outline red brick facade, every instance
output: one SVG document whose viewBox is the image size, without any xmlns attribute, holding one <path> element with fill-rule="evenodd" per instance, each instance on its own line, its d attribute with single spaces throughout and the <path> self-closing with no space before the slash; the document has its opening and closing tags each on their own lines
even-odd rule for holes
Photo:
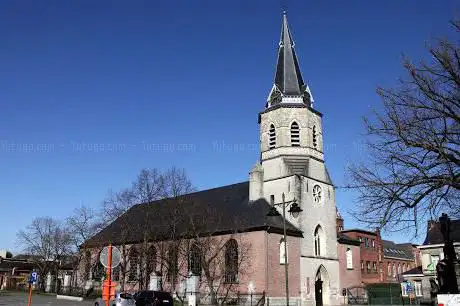
<svg viewBox="0 0 460 306">
<path fill-rule="evenodd" d="M 409 243 L 405 244 L 396 244 L 390 241 L 383 241 L 379 229 L 374 232 L 357 229 L 353 229 L 340 232 L 354 239 L 361 241 L 360 256 L 360 270 L 363 284 L 389 282 L 400 282 L 400 274 L 413 268 L 420 265 L 420 254 L 416 246 Z M 411 253 L 414 255 L 413 259 L 404 258 L 400 252 L 401 249 L 407 250 L 407 253 Z M 394 245 L 395 249 L 390 246 Z"/>
<path fill-rule="evenodd" d="M 230 235 L 217 236 L 219 240 L 225 241 L 232 238 L 236 240 L 240 249 L 244 245 L 247 250 L 245 254 L 246 259 L 241 264 L 238 274 L 238 281 L 233 290 L 242 294 L 248 294 L 248 286 L 251 282 L 257 295 L 265 292 L 267 297 L 285 297 L 285 268 L 284 264 L 280 262 L 280 243 L 283 236 L 279 234 L 271 233 L 264 231 L 255 231 L 252 232 Z M 289 292 L 291 297 L 299 297 L 300 293 L 300 237 L 287 237 L 288 252 Z M 165 278 L 164 289 L 172 292 L 178 289 L 178 285 L 187 273 L 187 259 L 178 259 L 180 272 L 175 287 Z M 138 282 L 131 282 L 126 279 L 124 289 L 125 291 L 133 291 L 138 290 Z M 99 249 L 92 249 L 91 256 L 91 266 L 97 265 Z M 203 277 L 199 285 L 199 291 L 203 293 L 206 292 L 206 284 Z M 83 277 L 86 263 L 82 262 L 79 274 Z M 169 242 L 159 242 L 151 244 L 155 246 Z M 118 283 L 123 282 L 123 277 L 119 277 Z M 128 250 L 132 246 L 125 246 Z M 100 285 L 97 281 L 96 286 Z M 244 255 L 240 252 L 240 256 Z"/>
<path fill-rule="evenodd" d="M 362 280 L 363 283 L 377 283 L 383 281 L 383 273 L 380 273 L 380 269 L 382 262 L 382 252 L 381 243 L 379 237 L 376 233 L 371 232 L 362 230 L 350 230 L 341 232 L 348 236 L 357 240 L 361 241 L 360 258 L 360 268 Z"/>
<path fill-rule="evenodd" d="M 360 254 L 360 247 L 355 245 L 348 244 L 342 243 L 338 243 L 338 252 L 339 266 L 340 270 L 339 272 L 341 289 L 344 288 L 348 288 L 360 286 L 362 285 L 362 280 L 360 266 L 361 259 Z M 348 264 L 347 256 L 347 252 L 351 252 L 352 264 L 351 268 Z"/>
</svg>

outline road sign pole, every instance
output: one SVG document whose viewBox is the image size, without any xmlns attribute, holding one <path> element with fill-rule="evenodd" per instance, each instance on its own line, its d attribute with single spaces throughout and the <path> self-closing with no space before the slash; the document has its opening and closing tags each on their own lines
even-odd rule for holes
<svg viewBox="0 0 460 306">
<path fill-rule="evenodd" d="M 112 256 L 112 246 L 113 245 L 109 244 L 108 249 L 108 262 L 107 271 L 108 289 L 108 298 L 106 302 L 106 306 L 110 306 L 111 293 L 111 289 L 112 285 L 111 282 Z"/>
<path fill-rule="evenodd" d="M 29 283 L 29 289 L 28 302 L 28 306 L 31 306 L 32 298 L 32 285 L 33 284 Z"/>
</svg>

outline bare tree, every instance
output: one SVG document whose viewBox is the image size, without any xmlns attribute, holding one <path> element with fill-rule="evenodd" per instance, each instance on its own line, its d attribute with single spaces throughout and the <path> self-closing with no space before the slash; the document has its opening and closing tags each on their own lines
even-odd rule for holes
<svg viewBox="0 0 460 306">
<path fill-rule="evenodd" d="M 438 39 L 428 49 L 431 59 L 428 63 L 423 61 L 416 65 L 405 57 L 403 63 L 408 75 L 406 79 L 402 80 L 399 87 L 392 89 L 378 88 L 377 92 L 383 101 L 383 112 L 375 112 L 375 118 L 366 118 L 365 122 L 369 138 L 368 145 L 370 149 L 369 159 L 364 163 L 350 167 L 351 183 L 347 186 L 359 190 L 359 206 L 353 213 L 360 221 L 389 230 L 418 229 L 418 220 L 438 215 L 441 210 L 456 215 L 460 215 L 459 195 L 460 183 L 459 177 L 460 173 L 460 57 L 459 42 L 446 39 Z M 451 22 L 457 33 L 460 32 L 460 20 Z"/>
<path fill-rule="evenodd" d="M 73 214 L 66 219 L 66 226 L 73 244 L 72 251 L 75 257 L 75 261 L 73 261 L 74 271 L 78 271 L 78 268 L 84 259 L 86 261 L 86 250 L 81 251 L 80 246 L 97 232 L 98 216 L 94 209 L 84 205 L 73 210 Z M 72 283 L 75 285 L 84 281 L 89 277 L 85 268 L 83 273 L 74 273 Z"/>
<path fill-rule="evenodd" d="M 218 207 L 206 205 L 198 205 L 206 209 L 196 209 L 198 202 L 189 202 L 183 209 L 183 214 L 188 220 L 188 228 L 186 236 L 189 239 L 184 239 L 179 249 L 181 253 L 181 257 L 186 258 L 187 272 L 183 277 L 188 277 L 190 273 L 201 276 L 199 286 L 205 288 L 208 293 L 207 297 L 213 305 L 217 304 L 222 305 L 227 304 L 231 299 L 236 297 L 238 293 L 239 287 L 238 283 L 240 278 L 251 273 L 250 259 L 251 245 L 250 241 L 244 239 L 244 235 L 238 232 L 243 226 L 243 222 L 237 218 L 230 221 L 224 219 L 229 217 L 222 214 Z M 229 233 L 222 235 L 221 230 L 228 226 Z"/>
<path fill-rule="evenodd" d="M 59 260 L 72 253 L 72 240 L 70 234 L 61 223 L 61 222 L 50 217 L 35 218 L 30 225 L 24 230 L 18 231 L 18 240 L 19 244 L 27 254 L 29 254 L 38 268 L 40 277 L 40 286 L 43 291 L 45 288 L 45 284 L 44 280 L 49 272 L 54 272 L 58 273 L 57 269 Z"/>
<path fill-rule="evenodd" d="M 147 288 L 150 276 L 147 272 L 147 260 L 149 249 L 149 242 L 157 238 L 155 233 L 144 227 L 148 222 L 157 218 L 164 218 L 168 216 L 151 216 L 147 213 L 143 216 L 144 220 L 140 219 L 136 220 L 129 220 L 120 217 L 136 204 L 143 204 L 148 205 L 154 201 L 167 198 L 168 201 L 176 201 L 177 197 L 193 191 L 194 189 L 184 169 L 172 168 L 163 172 L 157 169 L 142 169 L 139 174 L 129 187 L 119 192 L 111 192 L 108 198 L 103 202 L 101 216 L 102 214 L 102 220 L 100 228 L 104 228 L 116 220 L 122 223 L 122 233 L 118 233 L 117 240 L 122 242 L 118 244 L 122 254 L 122 259 L 120 265 L 120 282 L 122 291 L 129 275 L 131 284 L 138 284 L 139 288 L 143 289 Z M 138 232 L 142 234 L 143 238 L 142 242 L 135 245 L 136 254 L 133 254 L 134 248 L 131 248 L 132 241 L 130 239 L 132 232 Z M 165 249 L 159 255 L 166 259 L 167 249 Z M 135 265 L 130 265 L 130 258 L 137 261 Z M 160 266 L 166 268 L 165 261 L 160 261 Z M 172 227 L 170 233 L 174 236 L 176 232 Z"/>
</svg>

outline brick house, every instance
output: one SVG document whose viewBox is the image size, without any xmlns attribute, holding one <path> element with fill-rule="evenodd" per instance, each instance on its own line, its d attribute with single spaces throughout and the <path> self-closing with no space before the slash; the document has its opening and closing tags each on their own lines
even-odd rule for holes
<svg viewBox="0 0 460 306">
<path fill-rule="evenodd" d="M 376 283 L 383 282 L 384 278 L 382 268 L 382 251 L 381 240 L 380 236 L 378 232 L 373 232 L 360 229 L 349 229 L 341 232 L 341 234 L 344 234 L 356 240 L 360 241 L 360 269 L 363 283 Z"/>
<path fill-rule="evenodd" d="M 414 290 L 415 295 L 417 299 L 431 302 L 432 299 L 431 295 L 432 283 L 438 283 L 436 272 L 436 266 L 438 262 L 444 258 L 444 253 L 443 249 L 444 245 L 444 239 L 442 235 L 440 223 L 436 221 L 430 220 L 427 225 L 427 230 L 425 239 L 422 245 L 417 246 L 419 253 L 419 257 L 421 260 L 417 262 L 417 266 L 412 269 L 402 273 L 402 281 L 406 281 L 411 283 Z M 460 257 L 460 220 L 451 220 L 450 227 L 450 239 L 452 239 L 456 254 L 458 260 Z M 403 286 L 403 295 L 407 295 Z"/>
<path fill-rule="evenodd" d="M 360 246 L 360 241 L 342 233 L 344 224 L 344 220 L 337 209 L 336 213 L 337 217 L 336 225 L 337 233 L 337 251 L 339 262 L 339 269 L 340 285 L 342 289 L 347 291 L 353 288 L 360 287 L 362 284 L 362 276 L 360 268 L 361 259 Z M 351 294 L 355 294 L 354 290 Z"/>
<path fill-rule="evenodd" d="M 420 264 L 420 252 L 416 245 L 409 243 L 404 243 L 398 244 L 388 240 L 382 240 L 381 235 L 379 230 L 374 231 L 370 231 L 359 229 L 350 229 L 339 232 L 348 236 L 361 242 L 360 253 L 361 261 L 360 265 L 362 277 L 362 282 L 366 284 L 388 282 L 395 283 L 399 283 L 401 279 L 401 274 L 409 270 L 414 268 Z"/>
</svg>

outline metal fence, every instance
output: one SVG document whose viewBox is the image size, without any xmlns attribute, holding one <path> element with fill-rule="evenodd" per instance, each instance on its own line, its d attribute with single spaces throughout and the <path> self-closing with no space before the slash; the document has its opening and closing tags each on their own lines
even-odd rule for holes
<svg viewBox="0 0 460 306">
<path fill-rule="evenodd" d="M 396 283 L 382 283 L 380 284 L 370 284 L 364 287 L 357 287 L 352 289 L 348 289 L 347 292 L 348 303 L 354 305 L 415 305 L 420 304 L 420 300 L 416 298 L 410 299 L 406 296 L 402 296 L 401 288 L 400 284 Z"/>
</svg>

